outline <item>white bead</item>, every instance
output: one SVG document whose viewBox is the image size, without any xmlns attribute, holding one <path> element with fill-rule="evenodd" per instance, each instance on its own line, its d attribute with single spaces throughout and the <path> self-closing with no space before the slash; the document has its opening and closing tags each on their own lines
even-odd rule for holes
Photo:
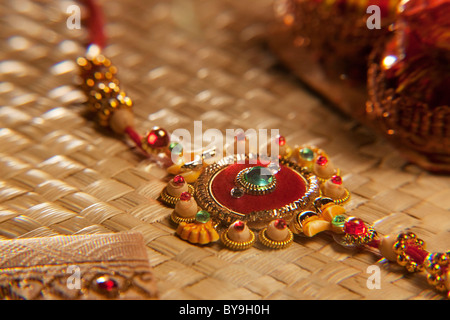
<svg viewBox="0 0 450 320">
<path fill-rule="evenodd" d="M 228 236 L 230 240 L 237 242 L 243 242 L 248 241 L 252 238 L 251 237 L 250 231 L 247 225 L 245 225 L 243 230 L 240 231 L 235 229 L 234 224 L 234 223 L 228 227 Z"/>
<path fill-rule="evenodd" d="M 175 197 L 180 197 L 183 192 L 189 192 L 189 188 L 187 183 L 185 183 L 182 185 L 177 185 L 171 181 L 170 181 L 167 186 L 166 189 L 167 193 L 172 196 Z"/>
<path fill-rule="evenodd" d="M 274 241 L 283 241 L 287 239 L 289 234 L 289 230 L 287 227 L 283 229 L 279 229 L 276 227 L 275 226 L 275 220 L 270 222 L 267 228 L 266 234 L 268 238 Z"/>
<path fill-rule="evenodd" d="M 346 192 L 344 186 L 341 184 L 336 184 L 331 181 L 332 180 L 327 180 L 324 185 L 323 190 L 325 196 L 331 198 L 335 200 L 344 197 Z"/>
<path fill-rule="evenodd" d="M 332 164 L 330 160 L 328 160 L 328 161 L 325 165 L 321 165 L 317 163 L 314 164 L 313 170 L 316 175 L 321 178 L 326 179 L 330 178 L 334 175 L 336 170 L 335 169 L 334 165 Z"/>
<path fill-rule="evenodd" d="M 131 110 L 127 109 L 117 109 L 119 110 L 115 110 L 111 116 L 109 124 L 111 129 L 115 132 L 120 134 L 124 133 L 126 128 L 134 125 L 134 116 Z"/>
<path fill-rule="evenodd" d="M 194 198 L 193 197 L 188 201 L 178 201 L 175 206 L 175 211 L 178 216 L 185 218 L 189 218 L 195 216 L 198 211 L 198 207 L 196 202 Z"/>
</svg>

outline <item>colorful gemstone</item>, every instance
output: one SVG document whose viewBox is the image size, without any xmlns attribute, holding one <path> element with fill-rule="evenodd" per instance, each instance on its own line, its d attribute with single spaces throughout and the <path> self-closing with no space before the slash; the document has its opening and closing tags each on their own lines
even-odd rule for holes
<svg viewBox="0 0 450 320">
<path fill-rule="evenodd" d="M 243 189 L 238 187 L 234 187 L 236 188 L 232 188 L 231 192 L 230 192 L 232 197 L 235 198 L 241 198 L 245 193 Z"/>
<path fill-rule="evenodd" d="M 331 178 L 331 182 L 338 185 L 342 185 L 343 182 L 341 177 L 337 175 L 335 175 Z"/>
<path fill-rule="evenodd" d="M 312 161 L 314 158 L 314 153 L 311 149 L 307 148 L 303 148 L 299 150 L 299 154 L 302 159 L 306 161 Z"/>
<path fill-rule="evenodd" d="M 284 230 L 287 226 L 287 224 L 285 220 L 283 219 L 276 219 L 274 223 L 275 228 L 276 228 L 280 230 Z"/>
<path fill-rule="evenodd" d="M 181 186 L 184 185 L 185 181 L 184 177 L 180 175 L 176 175 L 173 179 L 173 183 L 177 186 Z"/>
<path fill-rule="evenodd" d="M 269 169 L 259 166 L 255 166 L 245 174 L 245 180 L 250 183 L 254 185 L 263 187 L 264 186 L 270 185 L 273 181 L 274 178 Z"/>
<path fill-rule="evenodd" d="M 346 218 L 344 215 L 338 215 L 334 216 L 331 222 L 334 227 L 338 229 L 340 229 L 344 228 L 344 226 Z"/>
<path fill-rule="evenodd" d="M 209 221 L 210 219 L 210 215 L 207 211 L 203 210 L 198 211 L 195 218 L 197 222 L 201 223 L 205 223 Z"/>
<path fill-rule="evenodd" d="M 347 220 L 344 224 L 344 232 L 347 234 L 358 236 L 359 235 L 364 235 L 367 231 L 367 227 L 362 220 L 357 218 L 352 218 L 354 219 Z"/>
<path fill-rule="evenodd" d="M 169 145 L 170 139 L 169 134 L 163 129 L 158 127 L 154 127 L 147 135 L 146 139 L 148 144 L 151 148 L 163 148 Z"/>
<path fill-rule="evenodd" d="M 98 288 L 102 290 L 102 291 L 111 292 L 116 289 L 117 289 L 118 285 L 116 281 L 106 276 L 101 276 L 96 279 L 96 284 Z"/>
<path fill-rule="evenodd" d="M 182 201 L 189 201 L 192 197 L 192 195 L 188 192 L 183 192 L 182 194 L 181 192 L 180 199 Z"/>
<path fill-rule="evenodd" d="M 233 225 L 233 227 L 235 230 L 240 232 L 244 230 L 245 226 L 245 223 L 241 221 L 236 221 Z"/>
<path fill-rule="evenodd" d="M 324 166 L 328 163 L 328 159 L 324 156 L 319 156 L 316 161 L 317 164 L 321 166 Z"/>
<path fill-rule="evenodd" d="M 168 147 L 170 152 L 173 154 L 178 155 L 182 155 L 183 153 L 183 149 L 182 145 L 176 142 L 171 142 Z"/>
</svg>

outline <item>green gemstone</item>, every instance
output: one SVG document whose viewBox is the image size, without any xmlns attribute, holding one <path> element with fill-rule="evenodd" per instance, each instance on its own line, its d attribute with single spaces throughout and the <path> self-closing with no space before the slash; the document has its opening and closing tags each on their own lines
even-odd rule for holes
<svg viewBox="0 0 450 320">
<path fill-rule="evenodd" d="M 331 222 L 334 227 L 339 228 L 343 228 L 346 220 L 346 217 L 343 215 L 337 215 L 335 216 L 334 216 Z"/>
<path fill-rule="evenodd" d="M 299 152 L 300 157 L 305 160 L 308 161 L 312 161 L 314 158 L 314 153 L 311 149 L 307 148 L 302 148 Z"/>
<path fill-rule="evenodd" d="M 255 166 L 244 175 L 245 180 L 250 183 L 254 185 L 262 187 L 270 185 L 273 181 L 274 177 L 270 174 L 270 170 L 264 167 L 259 166 Z"/>
<path fill-rule="evenodd" d="M 210 215 L 207 211 L 203 210 L 199 210 L 201 211 L 198 211 L 195 218 L 197 222 L 201 223 L 205 223 L 209 221 L 210 219 Z"/>
<path fill-rule="evenodd" d="M 176 142 L 171 142 L 169 145 L 169 151 L 177 155 L 178 155 L 182 154 L 183 150 L 183 149 L 182 145 Z"/>
</svg>

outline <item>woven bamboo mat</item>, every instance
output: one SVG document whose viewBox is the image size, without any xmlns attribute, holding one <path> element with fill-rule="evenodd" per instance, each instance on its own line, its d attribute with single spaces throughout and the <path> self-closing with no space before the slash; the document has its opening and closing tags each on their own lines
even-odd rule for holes
<svg viewBox="0 0 450 320">
<path fill-rule="evenodd" d="M 83 53 L 84 30 L 69 30 L 66 26 L 66 9 L 71 1 L 51 1 L 7 0 L 0 3 L 0 204 L 0 239 L 6 239 L 129 231 L 142 232 L 146 243 L 149 259 L 157 277 L 160 299 L 442 299 L 427 283 L 424 275 L 407 275 L 403 270 L 381 263 L 381 289 L 369 290 L 366 285 L 368 267 L 379 259 L 370 253 L 345 250 L 324 234 L 311 239 L 298 237 L 290 248 L 275 253 L 258 245 L 245 252 L 232 252 L 217 244 L 205 247 L 194 246 L 177 238 L 167 218 L 171 211 L 156 200 L 165 183 L 166 173 L 131 149 L 129 142 L 97 127 L 83 116 L 83 94 L 72 84 L 76 70 L 73 60 Z M 106 53 L 119 68 L 118 76 L 124 89 L 134 101 L 138 131 L 143 132 L 157 124 L 170 132 L 178 128 L 193 129 L 193 120 L 203 120 L 203 129 L 278 128 L 290 144 L 312 143 L 324 148 L 342 170 L 345 183 L 352 193 L 352 200 L 346 207 L 351 214 L 374 224 L 380 233 L 393 233 L 409 228 L 425 241 L 431 251 L 449 250 L 450 241 L 450 178 L 430 174 L 404 161 L 393 148 L 354 121 L 338 113 L 277 65 L 277 61 L 266 49 L 264 37 L 273 9 L 270 0 L 151 0 L 104 1 L 109 41 Z"/>
</svg>

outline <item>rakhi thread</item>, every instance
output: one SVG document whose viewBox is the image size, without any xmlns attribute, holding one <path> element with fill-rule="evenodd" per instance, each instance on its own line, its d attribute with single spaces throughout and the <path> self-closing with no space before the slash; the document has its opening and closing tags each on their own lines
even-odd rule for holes
<svg viewBox="0 0 450 320">
<path fill-rule="evenodd" d="M 346 216 L 342 203 L 348 200 L 349 196 L 348 190 L 343 198 L 334 199 L 322 196 L 328 182 L 340 187 L 342 183 L 339 170 L 334 170 L 333 176 L 325 178 L 318 177 L 321 188 L 320 195 L 314 202 L 314 211 L 293 211 L 292 221 L 289 225 L 283 218 L 275 217 L 259 234 L 260 241 L 266 246 L 272 249 L 283 249 L 293 242 L 293 234 L 301 234 L 311 237 L 320 232 L 330 232 L 338 243 L 346 247 L 366 249 L 402 266 L 409 272 L 426 272 L 428 283 L 441 292 L 445 292 L 450 298 L 450 251 L 443 253 L 433 253 L 426 250 L 425 242 L 411 232 L 404 232 L 396 236 L 388 235 L 379 235 L 372 226 L 367 224 L 357 217 Z M 153 128 L 142 137 L 134 128 L 134 117 L 132 113 L 132 101 L 119 86 L 119 81 L 116 77 L 117 70 L 107 58 L 100 53 L 106 42 L 103 27 L 104 20 L 100 8 L 94 0 L 83 0 L 89 13 L 88 24 L 90 46 L 98 46 L 97 54 L 85 57 L 76 60 L 81 69 L 82 87 L 88 99 L 87 105 L 96 116 L 97 123 L 101 126 L 108 127 L 115 132 L 128 136 L 141 151 L 148 156 L 162 154 L 169 156 L 178 146 L 178 156 L 183 154 L 182 146 L 175 142 L 171 142 L 167 131 L 158 127 Z M 203 245 L 221 239 L 224 245 L 233 250 L 246 250 L 255 243 L 255 235 L 248 227 L 246 221 L 229 221 L 222 235 L 218 234 L 209 212 L 205 210 L 193 211 L 190 216 L 184 217 L 176 214 L 185 212 L 194 199 L 192 195 L 195 191 L 190 183 L 196 182 L 201 174 L 203 166 L 193 163 L 173 163 L 167 171 L 175 176 L 162 193 L 163 202 L 175 208 L 170 220 L 177 225 L 177 234 L 183 239 L 193 243 Z M 288 164 L 294 152 L 307 160 L 312 171 L 316 165 L 322 172 L 329 163 L 329 159 L 324 152 L 313 147 L 309 147 L 287 152 L 280 157 Z M 279 137 L 280 146 L 287 148 L 286 139 Z M 176 208 L 182 204 L 185 208 Z"/>
</svg>

